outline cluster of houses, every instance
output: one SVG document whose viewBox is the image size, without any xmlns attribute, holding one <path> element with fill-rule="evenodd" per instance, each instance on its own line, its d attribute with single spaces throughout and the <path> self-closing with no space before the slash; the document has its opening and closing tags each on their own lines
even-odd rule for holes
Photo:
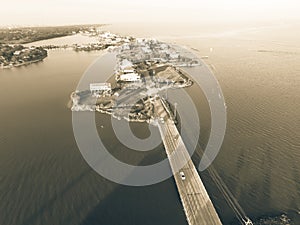
<svg viewBox="0 0 300 225">
<path fill-rule="evenodd" d="M 119 45 L 132 42 L 135 39 L 132 37 L 126 36 L 122 36 L 115 34 L 114 34 L 110 32 L 104 32 L 99 35 L 99 41 L 105 45 L 115 46 L 119 46 Z"/>
<path fill-rule="evenodd" d="M 99 41 L 95 43 L 83 44 L 77 44 L 73 45 L 73 49 L 76 51 L 85 51 L 102 50 L 113 47 L 123 45 L 121 44 L 130 43 L 133 39 L 134 41 L 134 38 L 125 36 L 126 37 L 122 36 L 108 32 L 101 32 L 99 35 L 98 32 L 94 30 L 93 32 L 85 31 L 88 32 L 84 34 L 88 34 L 91 36 L 98 36 L 98 39 Z"/>
<path fill-rule="evenodd" d="M 33 47 L 25 48 L 24 46 L 18 45 L 17 46 L 11 45 L 0 45 L 0 68 L 8 68 L 22 65 L 36 61 L 38 61 L 43 60 L 46 56 L 47 58 L 47 51 L 40 47 Z"/>
<path fill-rule="evenodd" d="M 115 76 L 116 82 L 137 84 L 141 82 L 144 69 L 140 69 L 140 66 L 144 66 L 149 73 L 149 75 L 154 75 L 156 70 L 155 68 L 165 68 L 166 65 L 179 66 L 188 66 L 197 65 L 199 62 L 191 57 L 183 56 L 180 51 L 169 45 L 165 43 L 160 42 L 154 39 L 137 39 L 133 42 L 129 37 L 123 38 L 110 32 L 106 32 L 99 35 L 102 43 L 118 45 L 118 44 L 123 43 L 118 49 L 118 62 L 116 67 Z M 107 83 L 98 83 L 90 85 L 90 91 L 95 94 L 111 93 L 111 85 Z"/>
<path fill-rule="evenodd" d="M 127 43 L 122 46 L 120 57 L 122 59 L 127 59 L 133 63 L 137 63 L 143 61 L 154 61 L 162 63 L 168 63 L 179 66 L 189 66 L 194 65 L 200 63 L 196 59 L 190 56 L 186 56 L 182 55 L 180 51 L 176 49 L 172 46 L 162 42 L 160 42 L 155 39 L 136 39 L 136 41 L 134 42 Z"/>
<path fill-rule="evenodd" d="M 120 48 L 119 55 L 118 54 L 119 61 L 117 67 L 116 73 L 116 77 L 117 81 L 130 82 L 137 82 L 141 81 L 141 74 L 135 69 L 137 64 L 143 63 L 149 67 L 153 65 L 159 66 L 160 65 L 188 66 L 197 65 L 199 64 L 198 60 L 193 59 L 193 57 L 183 56 L 180 51 L 169 45 L 165 43 L 157 41 L 156 39 L 135 39 L 137 40 L 127 43 L 123 44 Z"/>
</svg>

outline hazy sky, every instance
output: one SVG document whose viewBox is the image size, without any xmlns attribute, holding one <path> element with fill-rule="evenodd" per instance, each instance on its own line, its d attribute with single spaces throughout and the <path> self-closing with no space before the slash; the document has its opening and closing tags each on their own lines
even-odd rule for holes
<svg viewBox="0 0 300 225">
<path fill-rule="evenodd" d="M 62 24 L 91 23 L 107 23 L 130 22 L 174 22 L 223 21 L 234 21 L 265 20 L 269 21 L 276 20 L 281 20 L 300 19 L 300 0 L 180 0 L 166 1 L 160 0 L 130 0 L 126 1 L 122 0 L 108 0 L 104 1 L 98 0 L 8 0 L 2 2 L 0 9 L 0 25 L 42 25 L 47 24 L 51 25 Z"/>
</svg>

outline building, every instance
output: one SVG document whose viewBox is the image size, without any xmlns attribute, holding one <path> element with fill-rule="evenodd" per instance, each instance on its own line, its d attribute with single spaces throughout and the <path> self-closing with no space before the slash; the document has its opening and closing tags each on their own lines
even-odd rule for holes
<svg viewBox="0 0 300 225">
<path fill-rule="evenodd" d="M 120 75 L 120 81 L 132 82 L 139 81 L 140 81 L 141 78 L 139 74 L 134 72 L 130 73 L 125 73 Z"/>
<path fill-rule="evenodd" d="M 15 51 L 14 54 L 15 56 L 19 56 L 21 53 L 21 51 Z"/>
<path fill-rule="evenodd" d="M 135 73 L 135 70 L 132 68 L 126 68 L 128 69 L 124 69 L 123 72 L 125 74 Z"/>
<path fill-rule="evenodd" d="M 111 84 L 109 83 L 91 83 L 90 86 L 90 90 L 93 94 L 97 94 L 103 92 L 110 92 L 111 90 Z"/>
</svg>

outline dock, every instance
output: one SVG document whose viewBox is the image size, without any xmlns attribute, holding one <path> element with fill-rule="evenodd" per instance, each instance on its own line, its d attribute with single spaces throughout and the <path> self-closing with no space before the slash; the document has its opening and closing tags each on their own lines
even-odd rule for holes
<svg viewBox="0 0 300 225">
<path fill-rule="evenodd" d="M 186 217 L 189 225 L 222 225 L 221 221 L 197 171 L 194 165 L 183 141 L 174 122 L 168 112 L 168 109 L 164 106 L 164 102 L 160 99 L 155 101 L 156 116 L 158 118 L 158 126 L 173 174 Z M 173 154 L 175 150 L 178 154 Z"/>
</svg>

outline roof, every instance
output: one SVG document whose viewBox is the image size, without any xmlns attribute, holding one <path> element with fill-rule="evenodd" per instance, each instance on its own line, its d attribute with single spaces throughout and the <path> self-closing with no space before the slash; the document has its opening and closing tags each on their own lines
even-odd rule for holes
<svg viewBox="0 0 300 225">
<path fill-rule="evenodd" d="M 125 69 L 124 68 L 123 73 L 134 73 L 136 71 L 134 69 L 128 68 L 129 69 Z"/>
<path fill-rule="evenodd" d="M 104 90 L 111 89 L 111 84 L 109 83 L 91 83 L 90 86 L 90 90 Z"/>
</svg>

